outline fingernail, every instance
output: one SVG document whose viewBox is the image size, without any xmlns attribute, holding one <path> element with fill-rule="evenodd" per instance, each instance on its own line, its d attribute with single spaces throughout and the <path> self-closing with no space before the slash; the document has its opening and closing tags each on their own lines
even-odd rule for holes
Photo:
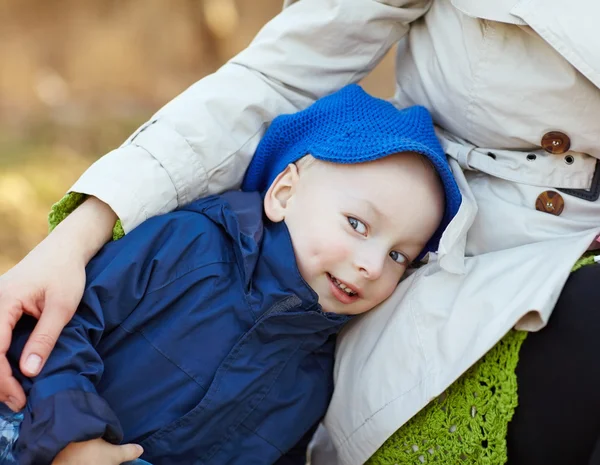
<svg viewBox="0 0 600 465">
<path fill-rule="evenodd" d="M 140 453 L 140 454 L 144 452 L 144 450 L 142 446 L 136 444 L 136 447 Z"/>
<path fill-rule="evenodd" d="M 25 364 L 25 369 L 30 373 L 36 375 L 38 372 L 40 368 L 42 361 L 41 357 L 36 354 L 32 354 L 28 356 L 28 357 Z"/>
</svg>

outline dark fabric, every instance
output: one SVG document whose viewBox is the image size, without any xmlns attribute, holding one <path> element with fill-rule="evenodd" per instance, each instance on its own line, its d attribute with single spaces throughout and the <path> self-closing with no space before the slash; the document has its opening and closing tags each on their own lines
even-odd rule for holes
<svg viewBox="0 0 600 465">
<path fill-rule="evenodd" d="M 517 369 L 519 405 L 508 429 L 508 465 L 600 465 L 599 439 L 600 435 L 600 265 L 586 266 L 571 274 L 563 290 L 546 328 L 539 332 L 528 335 L 521 349 Z"/>
<path fill-rule="evenodd" d="M 79 441 L 89 440 L 101 437 L 112 443 L 119 443 L 122 438 L 119 422 L 114 413 L 103 399 L 96 394 L 78 390 L 65 390 L 38 401 L 32 411 L 35 415 L 25 414 L 15 452 L 19 464 L 50 464 L 58 452 L 72 442 L 74 437 Z"/>
<path fill-rule="evenodd" d="M 74 318 L 63 331 L 42 373 L 33 380 L 20 379 L 29 397 L 17 449 L 24 451 L 22 465 L 47 463 L 67 443 L 101 436 L 110 441 L 138 442 L 145 448 L 143 458 L 156 465 L 221 464 L 270 464 L 294 447 L 324 414 L 333 389 L 332 371 L 335 335 L 349 317 L 323 313 L 313 290 L 304 282 L 297 268 L 290 237 L 284 223 L 263 223 L 261 196 L 255 193 L 234 192 L 197 201 L 176 212 L 148 220 L 119 241 L 106 245 L 87 267 L 87 281 L 83 299 Z M 25 319 L 16 331 L 8 357 L 16 370 L 20 353 L 33 324 Z"/>
<path fill-rule="evenodd" d="M 313 436 L 317 429 L 319 422 L 318 422 L 311 428 L 310 428 L 304 436 L 294 447 L 281 457 L 279 459 L 274 465 L 306 465 L 306 452 L 309 444 Z"/>
</svg>

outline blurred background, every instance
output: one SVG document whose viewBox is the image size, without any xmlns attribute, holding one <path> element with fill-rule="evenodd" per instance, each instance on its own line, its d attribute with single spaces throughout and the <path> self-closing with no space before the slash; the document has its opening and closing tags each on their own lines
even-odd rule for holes
<svg viewBox="0 0 600 465">
<path fill-rule="evenodd" d="M 94 160 L 122 143 L 125 138 L 164 104 L 201 77 L 212 72 L 246 46 L 262 26 L 281 9 L 282 0 L 85 0 L 0 0 L 0 275 L 17 262 L 47 234 L 46 216 L 50 208 Z M 393 91 L 393 59 L 391 52 L 363 84 L 368 91 L 380 97 L 390 97 Z"/>
</svg>

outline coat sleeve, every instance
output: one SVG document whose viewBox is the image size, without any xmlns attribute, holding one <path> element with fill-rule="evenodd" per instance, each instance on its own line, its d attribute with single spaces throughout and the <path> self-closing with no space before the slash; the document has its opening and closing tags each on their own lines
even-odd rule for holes
<svg viewBox="0 0 600 465">
<path fill-rule="evenodd" d="M 304 108 L 318 98 L 359 80 L 375 67 L 390 47 L 407 33 L 410 23 L 425 13 L 431 0 L 301 0 L 294 3 L 269 22 L 246 49 L 213 74 L 199 81 L 169 103 L 132 135 L 124 145 L 103 157 L 82 175 L 70 191 L 94 195 L 110 205 L 122 221 L 126 233 L 149 217 L 172 210 L 197 198 L 238 187 L 251 157 L 267 125 L 275 116 Z"/>
<path fill-rule="evenodd" d="M 173 226 L 161 217 L 147 223 L 121 240 L 109 244 L 91 261 L 86 270 L 88 279 L 82 301 L 74 317 L 61 334 L 53 351 L 41 373 L 32 380 L 25 379 L 23 384 L 28 395 L 28 401 L 17 445 L 20 465 L 50 463 L 58 452 L 70 443 L 101 437 L 110 442 L 119 443 L 123 435 L 118 419 L 108 404 L 96 391 L 96 387 L 103 373 L 103 362 L 96 349 L 104 335 L 113 330 L 131 314 L 151 285 L 158 285 L 155 271 L 157 251 L 166 249 L 165 244 L 177 243 Z M 20 351 L 34 323 L 30 321 L 16 330 L 15 341 L 11 349 L 13 360 L 18 360 Z M 176 261 L 179 251 L 172 248 L 172 254 L 165 254 Z"/>
</svg>

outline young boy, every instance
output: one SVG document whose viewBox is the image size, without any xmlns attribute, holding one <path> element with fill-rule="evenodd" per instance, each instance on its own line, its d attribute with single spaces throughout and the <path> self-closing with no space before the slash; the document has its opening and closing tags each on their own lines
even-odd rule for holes
<svg viewBox="0 0 600 465">
<path fill-rule="evenodd" d="M 77 313 L 65 329 L 41 374 L 34 379 L 20 378 L 29 397 L 16 442 L 9 439 L 6 457 L 23 464 L 118 463 L 100 456 L 103 443 L 138 442 L 144 449 L 143 458 L 154 464 L 303 464 L 306 444 L 314 427 L 325 413 L 332 391 L 332 367 L 335 336 L 350 316 L 365 313 L 389 297 L 410 263 L 437 247 L 442 232 L 458 210 L 461 198 L 426 109 L 415 107 L 400 111 L 353 85 L 320 100 L 304 111 L 275 118 L 260 144 L 246 174 L 242 192 L 232 192 L 199 200 L 176 212 L 151 219 L 120 240 L 107 245 L 88 265 L 86 290 Z M 16 372 L 19 356 L 33 322 L 25 319 L 18 325 L 9 354 Z"/>
</svg>

